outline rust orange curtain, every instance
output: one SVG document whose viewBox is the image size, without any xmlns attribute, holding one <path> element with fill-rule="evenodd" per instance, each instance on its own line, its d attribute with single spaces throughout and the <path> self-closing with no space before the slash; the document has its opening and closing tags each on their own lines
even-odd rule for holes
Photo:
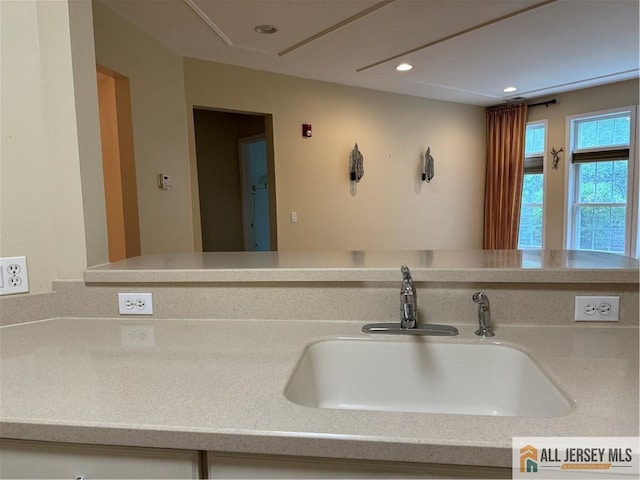
<svg viewBox="0 0 640 480">
<path fill-rule="evenodd" d="M 519 103 L 486 108 L 487 128 L 487 157 L 485 202 L 484 249 L 517 249 L 522 187 L 524 171 L 524 147 L 527 111 L 527 103 Z"/>
</svg>

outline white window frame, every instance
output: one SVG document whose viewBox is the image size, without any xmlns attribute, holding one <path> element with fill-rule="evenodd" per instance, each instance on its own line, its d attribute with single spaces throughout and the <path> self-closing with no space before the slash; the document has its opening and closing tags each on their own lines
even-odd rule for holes
<svg viewBox="0 0 640 480">
<path fill-rule="evenodd" d="M 526 127 L 531 127 L 541 125 L 544 127 L 544 138 L 542 155 L 543 157 L 543 173 L 542 171 L 543 179 L 543 193 L 542 216 L 542 242 L 541 249 L 545 249 L 546 241 L 546 218 L 547 196 L 547 162 L 548 138 L 549 134 L 548 129 L 548 120 L 546 119 L 528 122 L 527 121 Z M 537 248 L 531 247 L 522 247 L 521 249 L 518 245 L 518 250 L 537 250 Z M 522 204 L 522 197 L 521 202 Z"/>
<path fill-rule="evenodd" d="M 575 127 L 578 120 L 626 112 L 630 112 L 630 130 L 629 155 L 627 181 L 627 198 L 625 226 L 625 256 L 638 256 L 640 248 L 637 230 L 639 225 L 640 213 L 638 206 L 638 153 L 636 147 L 636 127 L 638 119 L 638 106 L 632 106 L 622 107 L 573 115 L 566 117 L 566 145 L 565 178 L 567 179 L 565 191 L 565 212 L 563 236 L 566 249 L 575 249 L 575 211 L 574 206 L 577 187 L 577 165 L 571 161 L 573 155 L 575 142 Z M 606 148 L 596 148 L 593 150 L 606 150 Z M 580 149 L 582 153 L 590 150 Z"/>
</svg>

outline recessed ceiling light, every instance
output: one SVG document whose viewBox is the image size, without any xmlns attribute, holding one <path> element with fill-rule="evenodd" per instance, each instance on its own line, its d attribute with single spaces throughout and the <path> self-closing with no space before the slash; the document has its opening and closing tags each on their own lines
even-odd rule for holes
<svg viewBox="0 0 640 480">
<path fill-rule="evenodd" d="M 408 71 L 412 69 L 413 67 L 413 66 L 407 63 L 400 63 L 396 68 L 396 70 L 401 71 Z"/>
<path fill-rule="evenodd" d="M 265 24 L 263 25 L 259 25 L 254 28 L 254 29 L 257 33 L 264 34 L 273 34 L 277 32 L 279 30 L 273 25 L 269 25 Z"/>
<path fill-rule="evenodd" d="M 518 90 L 517 87 L 513 86 L 510 86 L 503 89 L 504 94 L 505 93 L 512 93 Z"/>
</svg>

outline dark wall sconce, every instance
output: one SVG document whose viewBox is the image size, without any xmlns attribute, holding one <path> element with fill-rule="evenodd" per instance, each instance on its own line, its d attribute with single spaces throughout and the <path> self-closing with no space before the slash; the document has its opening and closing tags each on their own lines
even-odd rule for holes
<svg viewBox="0 0 640 480">
<path fill-rule="evenodd" d="M 434 175 L 434 160 L 430 153 L 430 148 L 428 147 L 424 155 L 423 163 L 422 180 L 428 183 L 433 179 Z"/>
<path fill-rule="evenodd" d="M 356 142 L 350 154 L 349 159 L 349 166 L 350 180 L 356 183 L 360 181 L 364 174 L 363 159 L 363 155 L 359 150 Z"/>
</svg>

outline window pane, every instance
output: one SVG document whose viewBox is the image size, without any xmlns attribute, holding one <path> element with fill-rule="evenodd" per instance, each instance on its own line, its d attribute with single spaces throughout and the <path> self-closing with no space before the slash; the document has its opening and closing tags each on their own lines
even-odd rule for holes
<svg viewBox="0 0 640 480">
<path fill-rule="evenodd" d="M 542 204 L 543 196 L 543 174 L 525 174 L 524 176 L 518 245 L 518 248 L 542 248 L 542 236 L 543 208 Z"/>
<path fill-rule="evenodd" d="M 585 164 L 580 164 L 578 167 L 578 203 L 582 203 L 595 202 L 596 194 L 596 181 L 597 163 L 589 163 Z"/>
<path fill-rule="evenodd" d="M 600 162 L 596 164 L 596 203 L 608 203 L 612 201 L 612 192 L 613 170 L 612 162 Z"/>
<path fill-rule="evenodd" d="M 624 228 L 617 228 L 611 230 L 611 246 L 610 251 L 616 253 L 624 253 L 625 248 L 625 232 Z"/>
<path fill-rule="evenodd" d="M 626 208 L 621 206 L 611 207 L 598 206 L 600 207 L 580 206 L 577 210 L 577 237 L 579 249 L 606 251 L 616 253 L 624 253 L 625 239 L 625 230 Z"/>
<path fill-rule="evenodd" d="M 540 227 L 536 227 L 533 229 L 532 238 L 532 247 L 542 248 L 542 228 Z"/>
<path fill-rule="evenodd" d="M 592 228 L 594 223 L 594 207 L 581 207 L 578 211 L 578 225 L 583 228 Z"/>
<path fill-rule="evenodd" d="M 627 199 L 628 161 L 617 161 L 612 163 L 614 164 L 613 171 L 612 200 L 615 203 L 626 203 Z"/>
<path fill-rule="evenodd" d="M 619 161 L 597 162 L 581 164 L 577 165 L 578 171 L 578 203 L 626 203 L 627 197 L 627 184 L 628 160 Z"/>
<path fill-rule="evenodd" d="M 626 218 L 625 214 L 626 208 L 624 207 L 612 207 L 611 210 L 611 224 L 612 228 L 622 228 L 624 232 Z"/>
<path fill-rule="evenodd" d="M 598 207 L 594 209 L 594 227 L 602 229 L 603 228 L 610 228 L 610 207 Z"/>
<path fill-rule="evenodd" d="M 528 247 L 531 241 L 531 233 L 532 231 L 530 225 L 521 225 L 519 231 L 518 248 L 523 248 Z"/>
<path fill-rule="evenodd" d="M 522 207 L 521 208 L 521 212 L 520 221 L 522 226 L 530 226 L 532 220 L 532 216 L 531 207 L 528 205 L 523 203 Z"/>
<path fill-rule="evenodd" d="M 630 144 L 630 116 L 626 116 L 624 117 L 620 117 L 615 120 L 613 140 L 614 145 Z"/>
<path fill-rule="evenodd" d="M 594 250 L 607 251 L 610 249 L 610 230 L 606 229 L 594 229 Z"/>
<path fill-rule="evenodd" d="M 606 117 L 587 120 L 577 122 L 577 136 L 575 145 L 576 149 L 580 149 L 624 145 L 628 145 L 630 141 L 630 113 L 615 117 Z"/>
<path fill-rule="evenodd" d="M 543 203 L 543 174 L 524 174 L 523 184 L 522 199 L 524 203 Z"/>
<path fill-rule="evenodd" d="M 593 250 L 593 229 L 587 228 L 583 229 L 581 228 L 578 232 L 578 249 L 589 250 Z"/>
<path fill-rule="evenodd" d="M 536 154 L 542 154 L 544 151 L 544 140 L 545 132 L 544 125 L 531 125 L 526 127 L 525 146 L 525 156 L 530 156 Z"/>
</svg>

